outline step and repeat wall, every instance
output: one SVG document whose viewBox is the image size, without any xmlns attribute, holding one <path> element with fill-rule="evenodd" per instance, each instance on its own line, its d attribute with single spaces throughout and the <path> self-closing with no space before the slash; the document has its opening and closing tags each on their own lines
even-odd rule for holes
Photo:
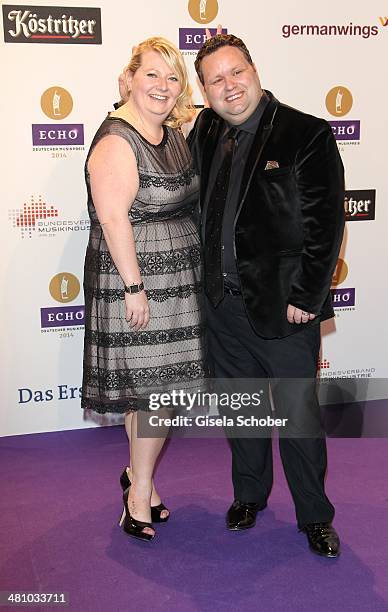
<svg viewBox="0 0 388 612">
<path fill-rule="evenodd" d="M 117 77 L 130 58 L 132 46 L 151 35 L 162 35 L 174 42 L 182 51 L 191 77 L 196 105 L 204 104 L 193 66 L 196 53 L 204 39 L 204 29 L 221 23 L 227 32 L 242 37 L 250 50 L 264 86 L 285 103 L 329 120 L 346 168 L 346 232 L 332 288 L 336 317 L 324 326 L 320 375 L 332 385 L 341 378 L 378 380 L 388 377 L 388 362 L 386 357 L 388 297 L 386 271 L 388 260 L 388 195 L 386 157 L 388 84 L 383 67 L 388 48 L 388 4 L 374 0 L 358 5 L 350 0 L 322 5 L 303 0 L 296 3 L 280 0 L 272 5 L 251 0 L 177 0 L 137 2 L 102 1 L 61 3 L 51 0 L 49 4 L 3 4 L 1 55 L 2 77 L 2 171 L 1 190 L 2 329 L 0 435 L 8 435 L 89 427 L 104 424 L 85 416 L 80 408 L 84 305 L 82 287 L 83 263 L 89 228 L 84 181 L 84 159 L 95 131 L 118 97 Z"/>
</svg>

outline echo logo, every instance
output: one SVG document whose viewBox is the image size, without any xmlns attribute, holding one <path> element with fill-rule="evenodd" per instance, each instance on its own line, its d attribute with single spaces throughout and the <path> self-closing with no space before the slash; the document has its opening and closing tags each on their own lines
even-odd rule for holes
<svg viewBox="0 0 388 612">
<path fill-rule="evenodd" d="M 334 86 L 328 93 L 326 97 L 326 108 L 330 114 L 337 117 L 341 117 L 347 114 L 351 110 L 353 103 L 353 98 L 350 90 L 343 86 Z"/>
<path fill-rule="evenodd" d="M 198 51 L 206 41 L 207 39 L 205 28 L 179 28 L 179 49 L 186 51 Z M 214 28 L 210 29 L 211 35 L 214 36 L 218 31 Z M 222 34 L 227 34 L 227 29 L 222 28 Z"/>
<path fill-rule="evenodd" d="M 332 282 L 332 286 L 335 287 L 344 282 L 347 277 L 348 273 L 348 266 L 344 260 L 340 258 L 338 258 L 335 270 L 333 275 Z"/>
<path fill-rule="evenodd" d="M 49 285 L 49 291 L 54 300 L 61 303 L 67 303 L 76 299 L 80 291 L 80 284 L 78 278 L 73 274 L 66 272 L 61 272 L 52 278 Z"/>
<path fill-rule="evenodd" d="M 214 20 L 218 13 L 218 4 L 217 0 L 189 0 L 188 9 L 191 17 L 195 21 L 201 24 L 206 24 Z"/>
<path fill-rule="evenodd" d="M 41 108 L 45 115 L 54 120 L 61 120 L 67 117 L 71 113 L 73 106 L 73 100 L 71 94 L 65 89 L 57 85 L 46 90 L 41 97 Z"/>
<path fill-rule="evenodd" d="M 78 145 L 84 145 L 84 126 L 81 124 L 63 124 L 56 126 L 52 124 L 32 124 L 32 136 L 33 146 L 50 146 L 59 145 L 63 146 Z"/>
<path fill-rule="evenodd" d="M 331 289 L 332 302 L 333 308 L 338 308 L 355 307 L 355 288 L 338 288 L 336 289 Z"/>
<path fill-rule="evenodd" d="M 334 136 L 337 141 L 360 141 L 360 120 L 330 120 L 329 123 L 331 125 Z"/>
</svg>

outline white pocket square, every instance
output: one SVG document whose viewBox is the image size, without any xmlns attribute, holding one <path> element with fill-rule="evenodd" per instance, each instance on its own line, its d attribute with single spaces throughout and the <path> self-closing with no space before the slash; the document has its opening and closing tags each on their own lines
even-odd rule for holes
<svg viewBox="0 0 388 612">
<path fill-rule="evenodd" d="M 276 161 L 267 161 L 266 165 L 264 169 L 265 170 L 269 170 L 279 168 L 279 163 Z"/>
</svg>

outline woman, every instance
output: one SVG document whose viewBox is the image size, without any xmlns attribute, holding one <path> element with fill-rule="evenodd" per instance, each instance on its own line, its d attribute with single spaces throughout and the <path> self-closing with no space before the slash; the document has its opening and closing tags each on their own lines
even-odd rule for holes
<svg viewBox="0 0 388 612">
<path fill-rule="evenodd" d="M 123 471 L 120 481 L 124 490 L 123 529 L 131 536 L 150 542 L 156 533 L 150 522 L 166 522 L 170 513 L 161 502 L 152 480 L 156 460 L 164 443 L 164 438 L 143 438 L 137 435 L 139 411 L 147 410 L 149 394 L 167 388 L 186 388 L 197 386 L 204 373 L 199 238 L 192 214 L 198 199 L 198 178 L 193 171 L 191 157 L 179 126 L 192 118 L 191 92 L 183 59 L 178 50 L 167 40 L 158 37 L 148 39 L 136 47 L 125 73 L 129 98 L 120 108 L 109 114 L 96 133 L 89 151 L 85 168 L 91 228 L 85 263 L 85 339 L 82 407 L 101 413 L 123 413 L 131 452 L 130 467 Z"/>
</svg>

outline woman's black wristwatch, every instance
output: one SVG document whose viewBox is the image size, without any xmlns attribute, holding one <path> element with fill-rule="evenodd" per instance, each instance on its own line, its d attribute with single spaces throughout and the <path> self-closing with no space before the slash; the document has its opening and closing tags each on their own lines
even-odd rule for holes
<svg viewBox="0 0 388 612">
<path fill-rule="evenodd" d="M 133 294 L 140 293 L 144 288 L 144 283 L 142 282 L 139 284 L 133 284 L 128 286 L 124 286 L 124 290 L 126 293 Z"/>
</svg>

